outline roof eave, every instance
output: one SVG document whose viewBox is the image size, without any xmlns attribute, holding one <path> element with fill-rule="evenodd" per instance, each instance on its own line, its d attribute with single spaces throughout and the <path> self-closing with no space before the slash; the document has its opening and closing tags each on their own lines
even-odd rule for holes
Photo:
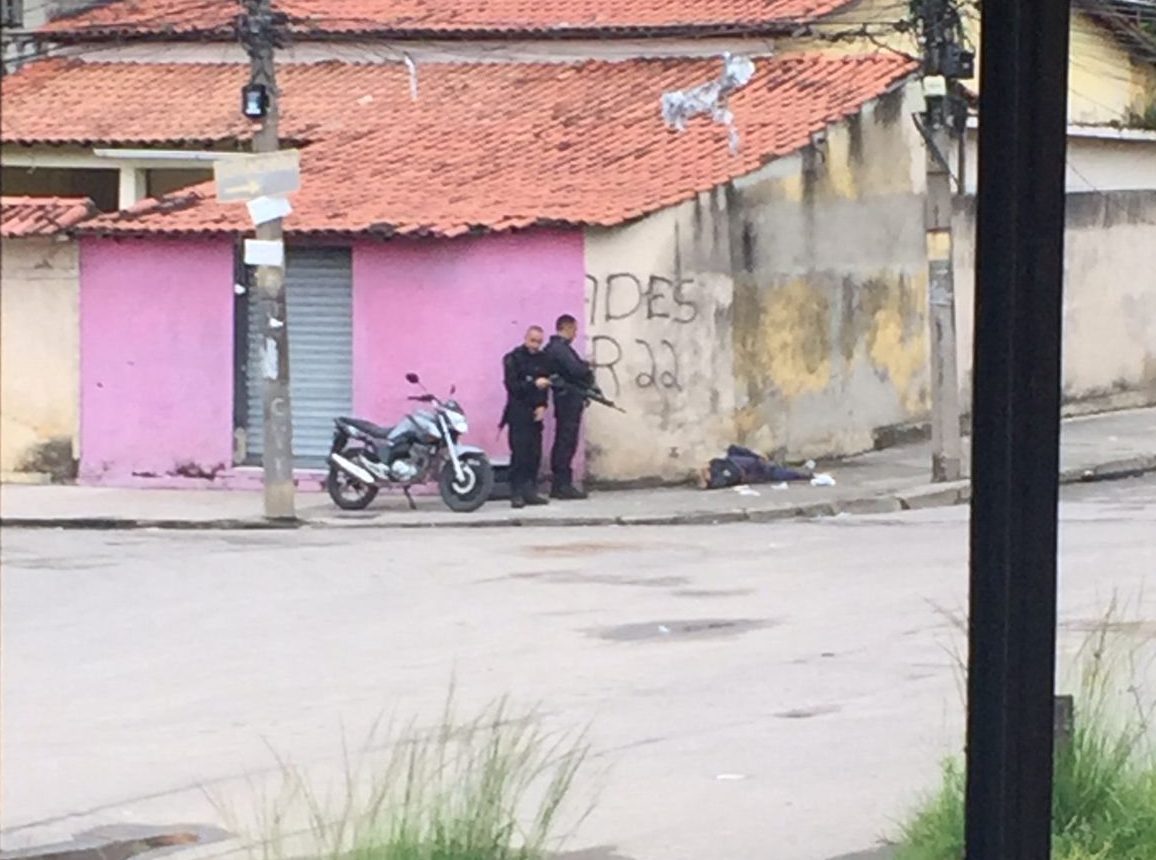
<svg viewBox="0 0 1156 860">
<path fill-rule="evenodd" d="M 463 41 L 518 38 L 554 41 L 570 41 L 613 38 L 698 38 L 738 36 L 757 38 L 789 36 L 814 23 L 819 19 L 802 19 L 720 24 L 693 24 L 609 27 L 587 26 L 540 28 L 528 27 L 485 27 L 452 29 L 409 27 L 357 27 L 314 29 L 298 25 L 293 28 L 294 39 L 301 41 L 331 41 L 353 38 L 370 38 L 404 42 L 433 41 Z M 111 27 L 76 30 L 38 31 L 32 35 L 35 40 L 66 45 L 111 42 L 178 42 L 235 41 L 235 33 L 232 27 L 165 29 L 140 29 Z"/>
</svg>

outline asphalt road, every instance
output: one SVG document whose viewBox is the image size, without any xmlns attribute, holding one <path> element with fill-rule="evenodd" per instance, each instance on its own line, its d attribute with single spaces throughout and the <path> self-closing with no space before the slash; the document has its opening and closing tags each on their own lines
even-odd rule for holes
<svg viewBox="0 0 1156 860">
<path fill-rule="evenodd" d="M 107 824 L 221 823 L 218 803 L 243 807 L 276 771 L 272 750 L 322 774 L 336 772 L 343 736 L 360 740 L 380 715 L 434 724 L 452 681 L 463 714 L 501 695 L 541 709 L 549 728 L 587 730 L 595 752 L 581 782 L 582 797 L 597 802 L 568 845 L 597 860 L 818 860 L 870 850 L 934 781 L 938 760 L 959 748 L 962 712 L 957 656 L 965 644 L 956 622 L 966 595 L 966 508 L 888 516 L 712 527 L 423 532 L 165 533 L 8 531 L 2 537 L 3 844 L 8 850 Z M 1063 506 L 1061 593 L 1064 653 L 1071 654 L 1114 598 L 1122 602 L 1120 637 L 1156 636 L 1156 480 L 1073 487 Z"/>
</svg>

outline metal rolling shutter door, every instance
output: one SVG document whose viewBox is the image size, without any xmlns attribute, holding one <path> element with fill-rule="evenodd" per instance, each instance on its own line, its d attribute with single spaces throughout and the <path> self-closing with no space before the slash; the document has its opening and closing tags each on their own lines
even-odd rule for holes
<svg viewBox="0 0 1156 860">
<path fill-rule="evenodd" d="M 352 412 L 352 277 L 351 252 L 347 249 L 287 249 L 285 281 L 288 313 L 294 460 L 296 467 L 323 467 L 332 438 L 333 417 Z M 262 320 L 254 289 L 250 291 L 248 342 L 246 443 L 249 462 L 259 462 L 263 449 L 262 368 Z"/>
</svg>

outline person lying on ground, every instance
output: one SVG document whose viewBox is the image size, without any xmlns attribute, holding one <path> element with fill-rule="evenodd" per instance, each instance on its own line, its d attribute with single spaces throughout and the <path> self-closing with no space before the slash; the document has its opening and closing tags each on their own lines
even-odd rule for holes
<svg viewBox="0 0 1156 860">
<path fill-rule="evenodd" d="M 724 457 L 711 460 L 709 464 L 698 471 L 697 478 L 698 486 L 702 489 L 714 489 L 749 484 L 778 483 L 796 481 L 810 481 L 815 477 L 814 464 L 810 463 L 800 469 L 789 468 L 778 464 L 764 456 L 744 447 L 733 445 L 728 448 Z"/>
</svg>

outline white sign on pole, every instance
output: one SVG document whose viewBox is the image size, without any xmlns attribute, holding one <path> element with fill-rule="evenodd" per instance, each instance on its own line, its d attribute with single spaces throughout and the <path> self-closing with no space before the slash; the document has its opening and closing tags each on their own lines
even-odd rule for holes
<svg viewBox="0 0 1156 860">
<path fill-rule="evenodd" d="M 244 261 L 246 265 L 284 267 L 284 245 L 282 240 L 270 240 L 244 239 Z"/>
<path fill-rule="evenodd" d="M 214 161 L 213 165 L 218 201 L 222 203 L 247 202 L 259 197 L 283 196 L 298 191 L 300 187 L 300 154 L 298 150 L 283 150 L 277 152 L 231 156 Z"/>
<path fill-rule="evenodd" d="M 279 218 L 284 218 L 292 212 L 292 207 L 288 199 L 284 197 L 266 197 L 262 196 L 247 202 L 248 212 L 255 227 Z"/>
</svg>

